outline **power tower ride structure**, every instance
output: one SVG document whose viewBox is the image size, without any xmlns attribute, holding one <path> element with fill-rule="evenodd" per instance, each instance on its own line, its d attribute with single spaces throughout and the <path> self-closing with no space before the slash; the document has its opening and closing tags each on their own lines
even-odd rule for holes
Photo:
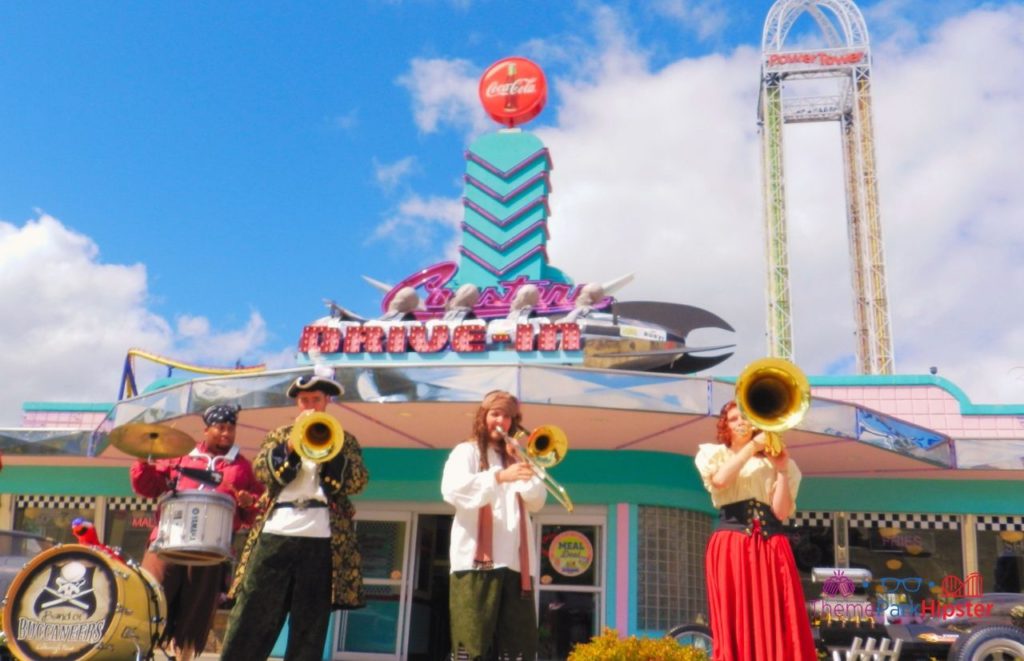
<svg viewBox="0 0 1024 661">
<path fill-rule="evenodd" d="M 871 105 L 870 51 L 867 31 L 860 9 L 850 0 L 777 0 L 770 9 L 763 30 L 761 84 L 758 112 L 762 148 L 763 204 L 767 246 L 768 353 L 772 356 L 793 359 L 783 151 L 783 124 L 791 123 L 838 121 L 841 128 L 848 235 L 853 286 L 856 350 L 859 372 L 866 374 L 891 374 L 894 368 L 878 198 Z M 787 49 L 784 42 L 798 19 L 806 13 L 820 29 L 824 46 L 814 49 Z M 789 81 L 809 81 L 800 85 L 814 91 L 814 95 L 798 96 Z M 834 86 L 834 93 L 821 94 L 821 90 Z"/>
</svg>

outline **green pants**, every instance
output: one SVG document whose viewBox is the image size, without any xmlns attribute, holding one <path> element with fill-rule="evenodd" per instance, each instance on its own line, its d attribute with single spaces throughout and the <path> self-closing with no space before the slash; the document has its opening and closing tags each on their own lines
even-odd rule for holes
<svg viewBox="0 0 1024 661">
<path fill-rule="evenodd" d="M 538 632 L 533 593 L 522 593 L 519 574 L 504 567 L 499 569 L 459 571 L 450 574 L 450 614 L 453 657 L 463 658 L 460 651 L 471 659 L 519 658 L 530 661 L 536 658 L 538 645 Z"/>
<path fill-rule="evenodd" d="M 264 533 L 259 538 L 248 562 L 235 605 L 230 614 L 220 661 L 260 661 L 268 658 L 283 626 L 286 616 L 290 616 L 285 661 L 321 661 L 330 619 L 332 572 L 330 542 L 328 538 L 291 537 Z"/>
</svg>

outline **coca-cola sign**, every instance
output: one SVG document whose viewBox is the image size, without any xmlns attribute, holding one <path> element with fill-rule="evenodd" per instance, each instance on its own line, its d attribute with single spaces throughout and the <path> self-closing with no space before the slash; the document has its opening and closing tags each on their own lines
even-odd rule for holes
<svg viewBox="0 0 1024 661">
<path fill-rule="evenodd" d="M 495 121 L 508 127 L 512 127 L 524 124 L 538 115 L 546 102 L 547 89 L 545 77 L 540 67 L 531 61 L 520 57 L 511 57 L 500 60 L 487 69 L 480 80 L 479 95 L 486 111 Z"/>
</svg>

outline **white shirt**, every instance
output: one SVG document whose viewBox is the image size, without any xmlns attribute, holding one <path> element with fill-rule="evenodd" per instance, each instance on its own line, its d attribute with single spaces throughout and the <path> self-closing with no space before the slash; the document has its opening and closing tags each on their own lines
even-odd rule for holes
<svg viewBox="0 0 1024 661">
<path fill-rule="evenodd" d="M 543 482 L 536 476 L 527 481 L 498 483 L 495 476 L 502 468 L 500 454 L 488 446 L 488 457 L 490 468 L 480 473 L 479 453 L 476 441 L 467 441 L 455 446 L 445 465 L 441 488 L 443 499 L 456 508 L 450 539 L 450 568 L 452 572 L 472 569 L 477 545 L 479 508 L 491 505 L 493 516 L 493 533 L 492 558 L 495 567 L 505 567 L 521 573 L 519 557 L 519 513 L 516 495 L 521 494 L 528 513 L 539 511 L 545 503 L 547 492 Z M 527 535 L 531 567 L 537 567 L 533 528 L 528 516 Z"/>
<path fill-rule="evenodd" d="M 700 444 L 694 462 L 705 487 L 711 496 L 714 507 L 719 508 L 732 503 L 752 499 L 771 505 L 771 495 L 776 479 L 774 465 L 768 458 L 761 456 L 750 457 L 741 468 L 734 482 L 725 488 L 716 488 L 712 483 L 712 479 L 716 472 L 735 455 L 726 445 L 718 443 Z M 794 502 L 796 501 L 802 476 L 794 461 L 790 458 L 787 466 L 788 482 Z"/>
<path fill-rule="evenodd" d="M 325 507 L 299 509 L 291 507 L 275 507 L 271 512 L 261 532 L 286 536 L 323 538 L 330 537 L 330 528 L 329 509 Z M 319 482 L 319 464 L 302 457 L 300 469 L 294 480 L 283 487 L 276 502 L 292 502 L 303 499 L 315 499 L 326 503 L 327 499 Z"/>
</svg>

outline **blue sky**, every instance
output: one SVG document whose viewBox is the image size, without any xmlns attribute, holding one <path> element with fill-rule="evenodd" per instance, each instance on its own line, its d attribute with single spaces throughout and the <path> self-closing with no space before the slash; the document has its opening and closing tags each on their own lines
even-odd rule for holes
<svg viewBox="0 0 1024 661">
<path fill-rule="evenodd" d="M 321 315 L 324 296 L 368 316 L 377 313 L 380 295 L 359 276 L 392 282 L 450 256 L 457 238 L 464 148 L 475 135 L 492 129 L 476 99 L 476 80 L 489 64 L 510 54 L 530 57 L 546 71 L 550 88 L 547 109 L 529 126 L 550 147 L 555 166 L 549 251 L 553 263 L 581 282 L 638 274 L 621 299 L 650 298 L 704 306 L 734 323 L 739 351 L 718 373 L 733 374 L 764 351 L 764 286 L 756 116 L 759 38 L 771 2 L 460 2 L 186 3 L 0 3 L 0 302 L 10 318 L 0 333 L 6 356 L 1 358 L 0 423 L 17 422 L 22 400 L 111 400 L 129 345 L 208 365 L 266 361 L 287 366 L 303 324 Z M 872 37 L 876 134 L 897 372 L 922 373 L 933 364 L 978 402 L 1024 402 L 1024 311 L 1010 302 L 1023 285 L 1020 174 L 1024 167 L 1023 4 L 894 0 L 860 3 Z M 841 193 L 836 126 L 820 125 L 787 138 L 797 359 L 812 374 L 852 370 L 852 319 Z"/>
</svg>

